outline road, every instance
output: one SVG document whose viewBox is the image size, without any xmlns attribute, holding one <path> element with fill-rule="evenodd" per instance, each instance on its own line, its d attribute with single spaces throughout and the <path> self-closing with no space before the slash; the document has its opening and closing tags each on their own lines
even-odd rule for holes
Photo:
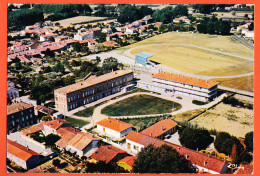
<svg viewBox="0 0 260 176">
<path fill-rule="evenodd" d="M 241 42 L 247 46 L 252 49 L 254 49 L 254 46 L 243 39 L 238 36 L 234 34 L 233 36 Z"/>
</svg>

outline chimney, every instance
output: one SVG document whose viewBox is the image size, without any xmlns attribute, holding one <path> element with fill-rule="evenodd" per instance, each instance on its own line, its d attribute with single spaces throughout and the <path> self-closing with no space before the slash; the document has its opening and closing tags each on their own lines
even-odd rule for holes
<svg viewBox="0 0 260 176">
<path fill-rule="evenodd" d="M 161 128 L 163 132 L 164 130 L 163 125 Z"/>
<path fill-rule="evenodd" d="M 150 133 L 150 137 L 152 137 L 152 133 Z"/>
</svg>

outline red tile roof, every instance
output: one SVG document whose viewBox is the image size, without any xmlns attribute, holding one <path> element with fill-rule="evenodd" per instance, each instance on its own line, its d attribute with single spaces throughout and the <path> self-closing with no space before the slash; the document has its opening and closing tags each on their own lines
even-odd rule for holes
<svg viewBox="0 0 260 176">
<path fill-rule="evenodd" d="M 94 79 L 88 80 L 90 79 L 88 79 L 84 81 L 80 82 L 64 87 L 57 89 L 54 92 L 56 93 L 65 94 L 65 95 L 69 93 L 77 91 L 85 88 L 90 87 L 97 84 L 120 77 L 134 72 L 127 70 L 118 70 L 116 71 L 99 76 Z"/>
<path fill-rule="evenodd" d="M 23 102 L 18 102 L 20 103 L 10 104 L 12 105 L 7 105 L 7 115 L 10 115 L 15 113 L 20 112 L 27 109 L 35 107 L 33 105 Z"/>
<path fill-rule="evenodd" d="M 147 128 L 140 133 L 147 135 L 148 136 L 152 135 L 152 137 L 158 137 L 165 133 L 171 129 L 177 126 L 178 124 L 173 121 L 174 120 L 168 119 L 164 119 L 166 120 L 162 120 Z"/>
<path fill-rule="evenodd" d="M 41 122 L 40 124 L 34 125 L 30 127 L 23 130 L 22 131 L 23 134 L 26 135 L 31 134 L 36 132 L 41 131 L 44 129 L 43 126 L 43 125 Z"/>
<path fill-rule="evenodd" d="M 236 174 L 253 174 L 253 165 L 241 165 L 239 169 L 237 170 Z"/>
<path fill-rule="evenodd" d="M 144 134 L 132 131 L 126 136 L 126 139 L 140 144 L 146 146 L 150 144 L 154 145 L 154 146 L 158 147 L 164 144 L 168 145 L 174 148 L 178 152 L 183 155 L 194 164 L 220 173 L 225 165 L 226 165 L 226 162 L 224 161 L 202 153 L 186 148 L 182 146 L 177 145 L 169 142 L 164 141 L 159 139 L 144 135 Z"/>
<path fill-rule="evenodd" d="M 58 118 L 58 119 L 45 122 L 43 124 L 49 127 L 54 129 L 58 129 L 60 127 L 64 124 L 69 124 L 71 123 L 64 120 Z"/>
<path fill-rule="evenodd" d="M 118 154 L 122 154 L 127 152 L 126 151 L 122 150 L 111 145 L 106 145 L 108 146 L 101 146 L 96 152 L 91 155 L 91 158 L 97 161 L 103 161 L 107 163 L 111 162 Z"/>
<path fill-rule="evenodd" d="M 7 140 L 7 152 L 21 159 L 22 160 L 26 161 L 31 158 L 31 157 L 35 155 L 39 155 L 39 154 L 33 151 L 29 150 L 25 147 L 15 142 L 8 139 Z"/>
<path fill-rule="evenodd" d="M 168 80 L 170 81 L 182 83 L 195 86 L 206 88 L 210 88 L 219 84 L 219 82 L 208 80 L 195 78 L 193 77 L 185 76 L 172 73 L 166 72 L 160 72 L 158 73 L 153 75 L 154 78 L 160 78 L 158 79 Z"/>
<path fill-rule="evenodd" d="M 97 124 L 116 131 L 118 132 L 121 132 L 133 126 L 133 125 L 127 123 L 122 121 L 111 118 L 107 118 L 109 119 L 104 119 L 98 122 L 97 123 Z"/>
<path fill-rule="evenodd" d="M 118 163 L 125 163 L 129 166 L 132 167 L 134 162 L 137 158 L 138 157 L 132 156 L 126 156 L 126 157 L 117 162 Z"/>
<path fill-rule="evenodd" d="M 60 140 L 58 140 L 55 144 L 61 148 L 65 148 L 68 144 L 68 142 L 76 136 L 77 132 L 81 132 L 80 131 L 75 129 L 76 128 L 70 127 L 64 127 L 59 129 L 58 128 L 57 133 L 60 134 L 62 136 Z"/>
<path fill-rule="evenodd" d="M 78 132 L 68 143 L 68 145 L 70 145 L 80 150 L 84 150 L 92 141 L 97 140 L 101 140 L 100 138 L 96 137 L 89 133 Z"/>
</svg>

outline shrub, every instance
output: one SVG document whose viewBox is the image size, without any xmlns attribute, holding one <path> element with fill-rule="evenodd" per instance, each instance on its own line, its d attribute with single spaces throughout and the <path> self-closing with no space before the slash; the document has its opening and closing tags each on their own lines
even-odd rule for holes
<svg viewBox="0 0 260 176">
<path fill-rule="evenodd" d="M 245 141 L 244 142 L 246 146 L 247 151 L 253 152 L 253 132 L 248 132 L 245 136 Z"/>
</svg>

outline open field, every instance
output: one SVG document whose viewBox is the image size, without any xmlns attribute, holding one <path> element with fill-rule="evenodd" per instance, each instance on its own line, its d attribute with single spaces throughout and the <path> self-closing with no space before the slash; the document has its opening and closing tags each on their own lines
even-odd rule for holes
<svg viewBox="0 0 260 176">
<path fill-rule="evenodd" d="M 104 114 L 111 116 L 119 116 L 138 115 L 157 114 L 168 113 L 172 112 L 172 107 L 176 108 L 175 110 L 181 109 L 181 105 L 177 103 L 174 103 L 171 101 L 148 95 L 136 95 L 131 97 L 115 103 L 106 107 L 102 109 L 101 113 Z"/>
<path fill-rule="evenodd" d="M 231 36 L 226 36 L 214 35 L 204 34 L 185 32 L 170 32 L 162 34 L 147 39 L 137 43 L 121 48 L 119 48 L 125 50 L 139 46 L 153 44 L 171 43 L 174 44 L 185 44 L 198 46 L 207 48 L 235 55 L 244 57 L 253 58 L 254 54 L 253 50 L 250 49 L 239 42 L 238 40 Z"/>
<path fill-rule="evenodd" d="M 232 88 L 241 90 L 253 92 L 254 90 L 254 75 L 249 76 L 234 78 L 226 78 L 212 79 L 221 83 L 219 84 L 222 86 L 223 86 Z"/>
<path fill-rule="evenodd" d="M 74 17 L 61 20 L 52 22 L 54 23 L 59 22 L 61 26 L 66 27 L 70 26 L 70 25 L 79 23 L 84 22 L 88 22 L 98 20 L 107 19 L 104 17 L 100 17 L 84 16 L 76 16 L 78 17 Z"/>
<path fill-rule="evenodd" d="M 217 17 L 226 18 L 244 18 L 245 14 L 252 15 L 253 13 L 253 11 L 250 11 L 246 12 L 248 11 L 242 12 L 244 11 L 239 12 L 237 10 L 233 16 L 231 12 L 215 12 L 211 13 L 217 15 Z"/>
<path fill-rule="evenodd" d="M 235 57 L 229 56 L 198 48 L 189 46 L 168 44 L 170 45 L 149 46 L 134 48 L 130 53 L 134 55 L 143 51 L 153 54 L 150 60 L 152 60 L 180 71 L 192 74 L 214 76 L 228 76 L 244 74 L 253 71 L 254 67 L 254 63 L 255 62 Z"/>
<path fill-rule="evenodd" d="M 174 115 L 173 114 L 173 119 L 177 122 L 185 122 L 190 120 L 196 116 L 197 116 L 206 110 L 202 108 L 200 109 L 190 110 L 185 112 Z"/>
<path fill-rule="evenodd" d="M 190 123 L 195 124 L 193 125 L 197 124 L 199 127 L 203 127 L 209 130 L 214 129 L 218 131 L 224 131 L 229 133 L 237 137 L 244 137 L 246 133 L 254 130 L 254 111 L 249 109 L 233 107 L 229 105 L 221 103 L 220 104 L 209 110 L 201 115 L 190 121 Z"/>
</svg>

